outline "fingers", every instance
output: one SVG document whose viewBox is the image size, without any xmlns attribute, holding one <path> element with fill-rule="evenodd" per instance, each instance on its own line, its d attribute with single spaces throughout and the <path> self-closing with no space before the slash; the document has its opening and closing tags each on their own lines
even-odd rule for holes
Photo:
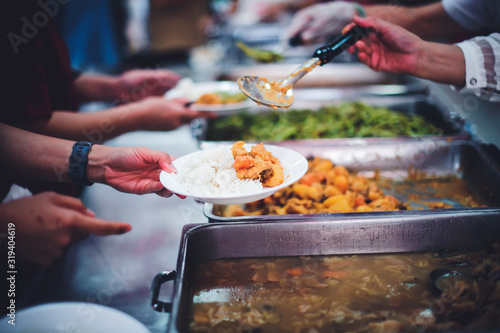
<svg viewBox="0 0 500 333">
<path fill-rule="evenodd" d="M 176 98 L 169 99 L 170 101 L 174 101 L 182 105 L 185 105 L 189 103 L 190 102 L 187 98 L 183 97 L 180 97 Z"/>
<path fill-rule="evenodd" d="M 176 73 L 166 70 L 157 70 L 153 72 L 154 76 L 158 78 L 161 84 L 164 86 L 172 87 L 176 85 L 181 78 L 181 76 Z"/>
<path fill-rule="evenodd" d="M 357 41 L 354 46 L 358 51 L 363 53 L 370 54 L 372 53 L 371 47 L 366 43 L 364 41 L 360 40 L 361 41 Z"/>
<path fill-rule="evenodd" d="M 114 235 L 118 235 L 123 234 L 130 231 L 132 228 L 130 224 L 121 222 L 113 222 L 101 219 L 88 217 L 89 216 L 82 216 L 75 221 L 75 227 L 81 231 L 101 236 Z"/>
<path fill-rule="evenodd" d="M 343 34 L 347 32 L 353 28 L 356 24 L 354 23 L 350 23 L 348 24 L 342 29 L 341 33 Z"/>
<path fill-rule="evenodd" d="M 191 119 L 200 118 L 210 119 L 214 119 L 218 117 L 218 116 L 216 112 L 200 111 L 190 110 L 194 112 L 190 114 Z"/>
<path fill-rule="evenodd" d="M 43 194 L 46 195 L 51 196 L 51 199 L 55 202 L 56 202 L 58 206 L 64 207 L 78 212 L 88 216 L 93 216 L 94 214 L 92 211 L 88 210 L 86 206 L 84 205 L 80 199 L 64 195 L 62 195 L 55 193 L 49 193 L 51 192 Z"/>
<path fill-rule="evenodd" d="M 294 36 L 300 32 L 301 34 L 310 23 L 312 19 L 312 18 L 307 12 L 305 8 L 304 10 L 297 12 L 292 19 L 291 24 L 290 22 L 289 26 L 283 35 L 283 40 L 287 41 Z M 306 40 L 303 41 L 306 42 Z"/>
<path fill-rule="evenodd" d="M 164 189 L 164 187 L 161 183 L 160 181 L 152 181 L 150 182 L 144 186 L 143 194 L 144 193 L 156 193 Z"/>
<path fill-rule="evenodd" d="M 140 155 L 147 164 L 154 164 L 159 166 L 163 170 L 167 172 L 178 172 L 172 162 L 175 158 L 173 158 L 168 154 L 164 152 L 150 149 L 148 148 L 142 148 L 138 150 Z"/>
<path fill-rule="evenodd" d="M 169 198 L 173 195 L 173 194 L 174 193 L 169 190 L 165 188 L 162 189 L 156 192 L 156 194 L 162 197 Z"/>
</svg>

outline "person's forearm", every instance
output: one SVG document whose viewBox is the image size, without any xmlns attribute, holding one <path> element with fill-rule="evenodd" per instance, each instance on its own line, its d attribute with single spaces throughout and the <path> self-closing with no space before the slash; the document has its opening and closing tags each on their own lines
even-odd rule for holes
<svg viewBox="0 0 500 333">
<path fill-rule="evenodd" d="M 69 161 L 69 157 L 71 153 L 73 142 L 41 135 L 22 130 L 0 123 L 0 153 L 2 157 L 2 162 L 0 167 L 4 173 L 14 176 L 14 178 L 33 179 L 48 181 L 69 181 L 67 173 Z"/>
<path fill-rule="evenodd" d="M 450 45 L 431 42 L 424 42 L 418 53 L 418 61 L 414 70 L 411 74 L 421 78 L 428 79 L 436 82 L 454 85 L 460 87 L 465 85 L 465 59 L 463 53 L 459 47 L 455 45 Z"/>
<path fill-rule="evenodd" d="M 368 5 L 364 7 L 367 16 L 378 18 L 400 26 L 406 29 L 424 39 L 438 39 L 453 36 L 460 32 L 466 31 L 448 15 L 440 2 L 416 7 L 407 7 L 399 5 Z"/>
<path fill-rule="evenodd" d="M 83 75 L 75 80 L 75 85 L 78 97 L 81 103 L 92 101 L 115 101 L 120 98 L 118 90 L 118 77 L 109 76 L 101 75 Z"/>
<path fill-rule="evenodd" d="M 85 140 L 99 143 L 130 131 L 137 130 L 140 125 L 137 115 L 137 103 L 129 103 L 129 104 L 116 107 L 108 110 L 92 113 L 83 113 L 60 111 L 55 111 L 49 120 L 44 119 L 34 121 L 25 127 L 26 129 L 37 133 L 64 139 L 75 140 Z"/>
<path fill-rule="evenodd" d="M 42 181 L 47 181 L 70 182 L 68 175 L 69 159 L 71 155 L 74 141 L 55 138 L 26 131 L 0 123 L 0 152 L 3 161 L 0 165 L 3 174 L 9 174 L 12 178 Z M 105 166 L 113 149 L 120 149 L 99 145 L 94 145 L 89 153 L 88 158 L 87 174 L 89 181 L 99 183 L 104 183 L 104 176 Z"/>
</svg>

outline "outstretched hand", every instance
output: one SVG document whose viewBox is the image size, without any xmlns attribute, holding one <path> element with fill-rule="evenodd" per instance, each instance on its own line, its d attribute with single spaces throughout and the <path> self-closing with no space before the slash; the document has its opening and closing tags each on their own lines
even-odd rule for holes
<svg viewBox="0 0 500 333">
<path fill-rule="evenodd" d="M 102 170 L 98 172 L 102 174 L 100 182 L 104 183 L 120 191 L 130 193 L 138 194 L 155 193 L 164 197 L 171 197 L 173 193 L 164 187 L 159 180 L 159 175 L 162 170 L 169 172 L 177 172 L 172 163 L 173 158 L 165 152 L 158 151 L 147 148 L 127 147 L 114 147 L 109 153 L 101 157 L 105 161 L 100 163 Z M 91 168 L 88 173 L 92 173 Z M 183 195 L 178 197 L 184 198 Z"/>
<path fill-rule="evenodd" d="M 48 265 L 63 254 L 68 246 L 93 234 L 102 236 L 123 234 L 131 230 L 131 226 L 127 223 L 106 221 L 94 217 L 94 213 L 87 209 L 79 199 L 50 192 L 40 194 L 11 201 L 0 205 L 0 221 L 8 221 L 15 224 L 16 236 L 16 250 L 20 258 L 39 265 Z"/>
<path fill-rule="evenodd" d="M 349 50 L 350 53 L 357 51 L 359 60 L 374 70 L 387 72 L 411 74 L 416 72 L 419 59 L 419 55 L 422 48 L 423 41 L 419 37 L 399 26 L 380 20 L 370 17 L 366 18 L 354 17 L 352 22 L 361 27 L 370 28 L 376 33 L 371 33 L 365 38 L 357 42 Z M 347 29 L 353 25 L 348 25 Z"/>
<path fill-rule="evenodd" d="M 135 70 L 131 70 L 124 73 L 118 78 L 118 98 L 124 103 L 135 101 L 151 96 L 162 96 L 167 91 L 174 87 L 180 79 L 179 75 L 168 70 L 143 70 L 137 69 Z"/>
<path fill-rule="evenodd" d="M 306 44 L 326 42 L 332 36 L 339 33 L 346 24 L 351 21 L 353 16 L 357 13 L 355 4 L 344 1 L 334 1 L 326 3 L 321 3 L 308 6 L 298 11 L 292 18 L 290 23 L 282 37 L 286 42 L 300 33 L 302 41 Z"/>
<path fill-rule="evenodd" d="M 217 116 L 214 112 L 197 111 L 187 107 L 188 100 L 184 98 L 167 99 L 162 97 L 150 97 L 130 105 L 130 111 L 138 128 L 142 130 L 159 131 L 173 130 L 185 124 L 189 124 L 194 118 L 213 118 Z"/>
</svg>

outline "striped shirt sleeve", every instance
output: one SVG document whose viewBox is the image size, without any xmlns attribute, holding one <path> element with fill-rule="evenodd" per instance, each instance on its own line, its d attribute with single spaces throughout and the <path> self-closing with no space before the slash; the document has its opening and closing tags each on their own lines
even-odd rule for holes
<svg viewBox="0 0 500 333">
<path fill-rule="evenodd" d="M 473 91 L 479 97 L 487 100 L 500 102 L 500 33 L 494 33 L 488 36 L 474 38 L 457 44 L 461 49 L 465 57 L 466 75 L 466 86 L 460 91 Z"/>
</svg>

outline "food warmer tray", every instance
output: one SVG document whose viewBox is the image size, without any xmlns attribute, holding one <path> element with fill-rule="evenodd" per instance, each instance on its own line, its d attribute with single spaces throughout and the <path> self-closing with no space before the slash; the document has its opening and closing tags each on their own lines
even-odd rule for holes
<svg viewBox="0 0 500 333">
<path fill-rule="evenodd" d="M 300 109 L 309 109 L 316 110 L 325 105 L 337 104 L 351 101 L 358 101 L 370 105 L 387 107 L 392 110 L 404 113 L 421 115 L 426 121 L 435 125 L 443 131 L 443 135 L 423 136 L 417 138 L 431 137 L 449 140 L 461 140 L 470 138 L 471 134 L 467 129 L 466 122 L 461 116 L 446 107 L 434 97 L 426 94 L 421 94 L 423 85 L 417 84 L 413 86 L 403 85 L 371 86 L 337 89 L 328 88 L 314 89 L 296 89 L 295 94 L 296 100 L 291 108 Z M 212 140 L 209 128 L 209 120 L 198 118 L 191 121 L 191 134 L 197 141 L 201 149 L 209 148 L 221 144 L 232 144 L 235 140 Z M 345 139 L 340 138 L 326 138 L 322 139 L 300 140 L 300 145 L 304 141 L 317 141 L 323 144 L 334 144 Z M 271 108 L 260 106 L 255 106 L 248 110 L 250 114 L 273 112 Z M 277 144 L 275 141 L 263 141 L 267 143 Z M 417 139 L 407 137 L 408 141 Z M 287 140 L 294 142 L 298 140 Z"/>
<path fill-rule="evenodd" d="M 270 220 L 265 223 L 222 223 L 191 225 L 186 225 L 183 230 L 176 270 L 160 272 L 154 279 L 152 285 L 152 305 L 158 312 L 170 312 L 170 318 L 166 332 L 187 332 L 188 309 L 190 302 L 190 283 L 199 264 L 215 259 L 288 256 L 385 253 L 456 250 L 483 250 L 487 245 L 500 240 L 500 225 L 498 215 L 492 211 L 481 212 L 469 211 L 467 216 L 458 215 L 451 210 L 432 216 L 428 215 L 416 216 L 386 216 L 382 217 L 366 216 L 355 219 L 348 219 L 344 216 L 328 220 L 287 221 L 279 222 Z M 159 301 L 161 285 L 172 280 L 174 284 L 172 299 L 167 302 Z"/>
<path fill-rule="evenodd" d="M 435 201 L 441 201 L 453 206 L 451 212 L 466 219 L 471 212 L 496 214 L 500 222 L 500 165 L 492 156 L 499 150 L 494 146 L 490 146 L 487 154 L 480 144 L 470 141 L 450 141 L 435 139 L 412 141 L 401 139 L 351 139 L 335 145 L 324 145 L 298 141 L 286 146 L 295 150 L 307 157 L 311 156 L 329 159 L 336 165 L 343 165 L 351 171 L 370 177 L 378 170 L 380 177 L 392 179 L 405 186 L 400 187 L 382 188 L 384 193 L 392 195 L 402 202 L 409 202 L 414 207 L 418 207 L 418 203 L 411 200 L 413 192 L 410 185 L 419 181 L 425 182 L 427 178 L 445 180 L 447 176 L 458 176 L 466 185 L 470 193 L 487 207 L 483 208 L 466 208 L 455 199 L 451 193 L 442 198 L 436 198 L 425 192 L 418 193 L 422 200 Z M 416 214 L 421 215 L 436 215 L 439 210 L 431 210 L 424 206 L 422 210 L 414 210 L 383 212 L 351 213 L 297 214 L 229 217 L 223 217 L 221 213 L 225 206 L 215 205 L 205 203 L 204 212 L 210 222 L 232 222 L 286 220 L 300 220 L 323 217 L 328 219 L 335 218 L 357 218 L 364 215 L 405 216 Z M 408 173 L 410 168 L 417 170 L 419 174 L 426 174 L 419 180 L 408 180 Z"/>
</svg>

